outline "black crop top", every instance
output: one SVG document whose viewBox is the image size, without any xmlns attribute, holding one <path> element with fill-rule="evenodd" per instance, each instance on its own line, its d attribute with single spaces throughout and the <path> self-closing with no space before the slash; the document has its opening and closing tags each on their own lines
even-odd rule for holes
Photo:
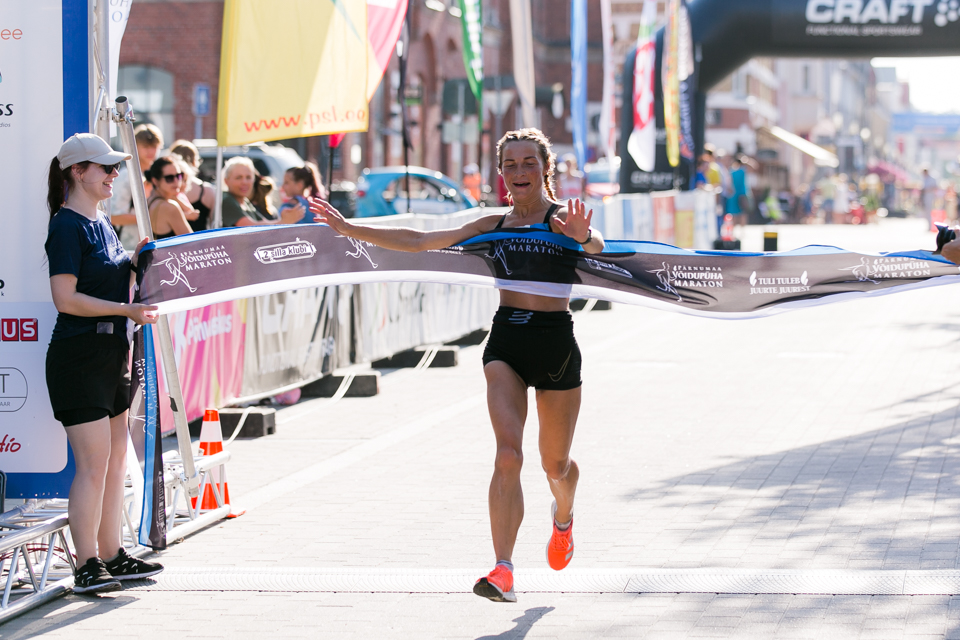
<svg viewBox="0 0 960 640">
<path fill-rule="evenodd" d="M 544 219 L 543 223 L 548 225 L 551 217 L 560 207 L 560 205 L 554 202 L 548 209 Z M 498 229 L 502 228 L 503 223 L 509 213 L 504 214 L 498 222 L 494 229 Z"/>
</svg>

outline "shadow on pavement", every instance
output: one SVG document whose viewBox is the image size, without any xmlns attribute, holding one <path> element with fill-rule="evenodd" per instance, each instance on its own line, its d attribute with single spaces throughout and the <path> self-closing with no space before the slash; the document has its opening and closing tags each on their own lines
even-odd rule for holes
<svg viewBox="0 0 960 640">
<path fill-rule="evenodd" d="M 555 607 L 537 607 L 526 610 L 522 616 L 511 620 L 516 623 L 516 627 L 496 635 L 488 635 L 479 637 L 475 640 L 522 640 L 532 628 L 534 624 L 540 620 L 545 615 L 555 610 Z"/>
<path fill-rule="evenodd" d="M 82 596 L 69 594 L 64 597 L 53 601 L 11 620 L 0 627 L 0 638 L 11 640 L 21 640 L 64 629 L 77 622 L 112 612 L 138 600 L 128 595 L 96 595 Z"/>
<path fill-rule="evenodd" d="M 750 544 L 777 544 L 777 539 L 804 547 L 807 559 L 787 553 L 770 558 L 778 568 L 810 568 L 812 553 L 834 563 L 832 568 L 883 569 L 954 569 L 960 567 L 960 475 L 960 411 L 955 398 L 948 398 L 950 406 L 941 412 L 917 416 L 888 427 L 784 451 L 748 458 L 682 475 L 622 494 L 624 500 L 642 502 L 655 494 L 668 495 L 650 507 L 687 512 L 683 521 L 691 525 L 677 531 L 684 543 L 710 546 L 724 538 L 744 541 L 744 558 L 750 558 Z"/>
</svg>

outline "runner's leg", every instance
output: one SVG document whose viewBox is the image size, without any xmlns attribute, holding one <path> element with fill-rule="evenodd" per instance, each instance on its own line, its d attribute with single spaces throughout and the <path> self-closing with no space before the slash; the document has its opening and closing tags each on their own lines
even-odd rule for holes
<svg viewBox="0 0 960 640">
<path fill-rule="evenodd" d="M 557 502 L 556 522 L 564 523 L 570 521 L 579 474 L 578 465 L 569 457 L 581 401 L 581 387 L 569 390 L 536 390 L 538 416 L 540 425 L 539 444 L 542 465 L 547 476 L 550 488 Z"/>
<path fill-rule="evenodd" d="M 489 490 L 489 507 L 494 548 L 497 560 L 511 560 L 518 530 L 523 518 L 524 511 L 520 475 L 523 460 L 522 447 L 523 429 L 527 413 L 527 395 L 526 386 L 514 370 L 503 361 L 493 361 L 484 366 L 484 371 L 487 382 L 487 392 L 488 408 L 496 440 L 497 447 L 494 471 Z"/>
</svg>

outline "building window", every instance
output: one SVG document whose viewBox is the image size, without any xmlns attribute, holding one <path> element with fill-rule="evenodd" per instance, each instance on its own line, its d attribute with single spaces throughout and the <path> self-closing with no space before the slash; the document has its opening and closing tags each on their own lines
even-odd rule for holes
<svg viewBox="0 0 960 640">
<path fill-rule="evenodd" d="M 722 109 L 707 109 L 705 112 L 705 122 L 706 126 L 719 127 L 722 121 Z"/>
<path fill-rule="evenodd" d="M 809 64 L 804 64 L 802 67 L 802 90 L 804 94 L 810 93 L 811 87 L 810 77 L 810 73 L 811 69 Z"/>
<path fill-rule="evenodd" d="M 117 80 L 118 94 L 127 96 L 136 115 L 137 123 L 151 123 L 160 128 L 166 145 L 175 139 L 173 107 L 174 103 L 173 74 L 160 69 L 138 65 L 125 65 L 120 67 Z"/>
</svg>

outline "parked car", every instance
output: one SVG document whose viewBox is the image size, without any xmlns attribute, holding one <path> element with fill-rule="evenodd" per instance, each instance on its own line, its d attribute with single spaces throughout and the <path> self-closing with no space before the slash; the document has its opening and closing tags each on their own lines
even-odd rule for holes
<svg viewBox="0 0 960 640">
<path fill-rule="evenodd" d="M 223 162 L 235 156 L 245 156 L 249 157 L 257 171 L 263 176 L 270 177 L 279 186 L 283 181 L 284 174 L 287 169 L 304 165 L 304 161 L 294 149 L 280 145 L 268 145 L 260 142 L 248 145 L 227 147 L 223 149 Z M 199 171 L 200 177 L 209 182 L 215 182 L 216 171 L 217 147 L 198 144 L 198 149 L 202 159 Z M 201 143 L 204 141 L 195 141 Z"/>
<path fill-rule="evenodd" d="M 605 197 L 619 193 L 620 187 L 620 157 L 614 157 L 611 162 L 606 158 L 602 158 L 593 163 L 587 163 L 584 168 L 585 178 L 585 198 L 601 200 Z"/>
<path fill-rule="evenodd" d="M 377 217 L 408 212 L 408 198 L 406 188 L 406 168 L 402 166 L 394 166 L 372 169 L 365 169 L 357 184 L 357 217 Z M 409 169 L 409 213 L 442 214 L 464 210 L 478 206 L 477 202 L 453 180 L 440 172 L 412 165 Z"/>
</svg>

